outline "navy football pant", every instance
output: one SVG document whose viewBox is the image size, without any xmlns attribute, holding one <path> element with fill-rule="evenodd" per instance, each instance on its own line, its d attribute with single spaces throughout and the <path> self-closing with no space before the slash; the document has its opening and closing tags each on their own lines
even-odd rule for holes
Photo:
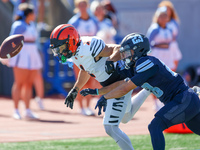
<svg viewBox="0 0 200 150">
<path fill-rule="evenodd" d="M 187 91 L 185 91 L 177 95 L 168 103 L 155 114 L 155 117 L 149 125 L 148 127 L 151 137 L 152 144 L 154 150 L 164 150 L 165 148 L 165 142 L 164 137 L 162 132 L 166 129 L 173 125 L 181 123 L 186 123 L 189 129 L 190 129 L 195 133 L 199 135 L 200 135 L 200 101 L 197 95 L 190 89 Z"/>
<path fill-rule="evenodd" d="M 200 135 L 200 112 L 199 114 L 194 117 L 194 118 L 189 121 L 185 122 L 185 123 L 190 130 L 199 135 Z"/>
</svg>

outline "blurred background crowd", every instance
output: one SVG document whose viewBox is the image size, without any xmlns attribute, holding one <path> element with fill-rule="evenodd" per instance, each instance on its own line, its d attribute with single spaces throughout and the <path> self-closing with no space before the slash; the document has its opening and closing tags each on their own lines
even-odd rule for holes
<svg viewBox="0 0 200 150">
<path fill-rule="evenodd" d="M 26 81 L 25 76 L 26 72 L 16 69 L 14 63 L 19 60 L 13 60 L 9 62 L 2 61 L 0 64 L 0 96 L 11 96 L 14 101 L 15 109 L 15 114 L 18 114 L 18 102 L 21 98 L 25 101 L 25 105 L 27 110 L 27 117 L 37 118 L 29 108 L 29 102 L 31 98 L 27 96 L 27 92 L 32 92 L 40 109 L 45 109 L 42 100 L 43 97 L 53 94 L 60 94 L 64 97 L 71 88 L 77 77 L 78 68 L 74 67 L 73 69 L 65 65 L 60 64 L 53 56 L 49 46 L 49 37 L 51 32 L 57 25 L 69 23 L 75 26 L 79 32 L 81 36 L 97 36 L 101 38 L 107 43 L 120 43 L 124 36 L 133 32 L 138 32 L 147 36 L 150 40 L 152 52 L 150 55 L 154 55 L 163 61 L 173 70 L 178 72 L 182 75 L 189 86 L 200 85 L 200 60 L 199 58 L 200 52 L 198 43 L 200 38 L 200 0 L 173 0 L 169 1 L 153 0 L 64 0 L 0 0 L 0 43 L 11 34 L 24 34 L 28 40 L 24 43 L 28 45 L 33 42 L 37 48 L 38 54 L 34 54 L 39 58 L 34 61 L 37 72 L 30 72 L 29 77 Z M 80 113 L 84 115 L 95 115 L 90 108 L 90 101 L 92 97 L 83 97 L 78 94 L 77 99 L 80 105 Z M 33 28 L 30 29 L 29 34 L 21 29 L 15 29 L 15 24 L 21 19 L 29 25 L 34 22 Z M 92 77 L 84 88 L 98 88 L 100 86 Z M 20 7 L 21 3 L 31 4 L 31 8 L 27 6 Z M 17 94 L 20 90 L 25 91 L 26 96 Z M 14 119 L 20 119 L 20 115 L 14 115 Z M 24 61 L 26 56 L 19 58 Z M 32 49 L 30 46 L 28 49 Z"/>
</svg>

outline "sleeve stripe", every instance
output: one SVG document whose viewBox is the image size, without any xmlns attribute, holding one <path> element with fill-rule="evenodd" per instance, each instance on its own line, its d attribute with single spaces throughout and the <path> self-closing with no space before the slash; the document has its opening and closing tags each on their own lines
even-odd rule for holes
<svg viewBox="0 0 200 150">
<path fill-rule="evenodd" d="M 102 45 L 101 40 L 100 43 L 95 47 L 94 51 L 92 52 L 96 53 L 101 45 Z M 97 47 L 98 45 L 98 48 L 96 48 Z M 96 52 L 95 50 L 96 49 Z"/>
<path fill-rule="evenodd" d="M 146 60 L 146 61 L 136 67 L 136 71 L 139 73 L 147 70 L 153 66 L 155 64 L 149 60 Z"/>
<path fill-rule="evenodd" d="M 105 44 L 101 41 L 99 41 L 99 43 L 98 41 L 92 49 L 92 55 L 93 57 L 96 56 L 97 51 L 98 53 L 98 54 L 102 51 L 105 46 Z M 97 45 L 97 43 L 98 43 L 98 44 Z"/>
<path fill-rule="evenodd" d="M 98 41 L 95 41 L 95 43 L 94 42 L 91 44 L 90 51 L 94 50 L 93 49 L 94 44 L 96 45 Z"/>
<path fill-rule="evenodd" d="M 95 48 L 97 47 L 99 42 L 97 41 L 93 47 L 92 48 L 92 55 L 94 58 L 96 51 L 99 50 Z"/>
</svg>

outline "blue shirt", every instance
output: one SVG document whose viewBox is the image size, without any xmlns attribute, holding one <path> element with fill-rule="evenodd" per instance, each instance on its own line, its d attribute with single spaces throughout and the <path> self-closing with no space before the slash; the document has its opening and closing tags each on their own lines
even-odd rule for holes
<svg viewBox="0 0 200 150">
<path fill-rule="evenodd" d="M 87 20 L 84 20 L 80 18 L 80 14 L 79 13 L 75 15 L 68 21 L 68 24 L 70 24 L 74 26 L 78 31 L 81 37 L 82 36 L 95 36 L 99 29 L 98 22 L 96 18 L 92 16 L 89 16 L 91 17 Z"/>
</svg>

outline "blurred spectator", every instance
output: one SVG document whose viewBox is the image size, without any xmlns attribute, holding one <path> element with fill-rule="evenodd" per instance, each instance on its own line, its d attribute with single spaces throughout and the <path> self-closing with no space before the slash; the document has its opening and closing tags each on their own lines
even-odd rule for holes
<svg viewBox="0 0 200 150">
<path fill-rule="evenodd" d="M 39 0 L 1 0 L 5 3 L 10 1 L 13 5 L 13 20 L 15 20 L 15 17 L 17 13 L 19 5 L 24 2 L 31 3 L 34 7 L 34 12 L 37 17 L 38 10 L 37 7 L 37 1 Z"/>
<path fill-rule="evenodd" d="M 107 18 L 105 18 L 105 13 L 106 11 L 104 7 L 101 2 L 100 2 L 96 0 L 91 3 L 90 8 L 91 12 L 96 16 L 99 22 L 98 23 L 99 27 L 99 31 L 97 32 L 97 36 L 104 40 L 107 44 L 113 44 L 115 43 L 114 38 L 115 34 L 116 36 L 116 31 L 112 24 L 111 20 Z"/>
<path fill-rule="evenodd" d="M 110 1 L 111 0 L 103 0 L 102 3 L 106 11 L 105 14 L 105 18 L 107 18 L 111 20 L 113 25 L 116 30 L 118 30 L 118 26 L 119 22 L 118 24 L 117 14 L 116 16 L 117 12 L 113 5 Z"/>
<path fill-rule="evenodd" d="M 173 55 L 174 55 L 173 51 L 170 51 L 169 47 L 173 39 L 172 30 L 167 27 L 168 17 L 167 12 L 167 8 L 165 7 L 159 7 L 154 15 L 152 24 L 149 28 L 147 32 L 147 35 L 149 39 L 149 41 L 151 45 L 151 51 L 152 49 L 151 55 L 152 55 L 158 58 L 164 62 L 169 68 L 173 70 L 176 68 L 174 63 L 174 59 Z"/>
<path fill-rule="evenodd" d="M 38 16 L 38 21 L 37 26 L 40 31 L 42 29 L 44 25 L 43 20 L 44 22 L 44 4 L 45 0 L 39 0 L 41 1 L 35 0 L 3 0 L 1 1 L 6 2 L 11 1 L 14 7 L 13 13 L 13 17 L 14 19 L 19 16 L 18 12 L 20 12 L 19 7 L 20 4 L 23 3 L 27 2 L 29 4 L 33 5 L 34 11 L 35 16 Z M 44 109 L 44 105 L 43 104 L 42 99 L 44 96 L 44 83 L 42 75 L 41 70 L 38 70 L 37 73 L 36 77 L 35 75 L 34 86 L 36 91 L 36 95 L 35 99 L 38 104 L 39 108 L 42 110 Z M 37 44 L 39 47 L 39 42 L 37 37 Z"/>
<path fill-rule="evenodd" d="M 182 55 L 177 42 L 177 39 L 179 27 L 179 22 L 180 24 L 179 18 L 172 3 L 173 2 L 167 1 L 163 1 L 157 6 L 159 7 L 163 7 L 163 6 L 167 7 L 167 14 L 169 18 L 169 20 L 167 24 L 167 27 L 172 30 L 173 36 L 173 40 L 170 44 L 170 48 L 171 52 L 172 50 L 175 58 L 174 59 L 174 63 L 175 65 L 173 69 L 174 69 L 175 72 L 178 66 L 179 61 L 182 59 Z"/>
<path fill-rule="evenodd" d="M 167 26 L 168 21 L 167 8 L 165 7 L 159 7 L 156 11 L 154 15 L 152 23 L 147 32 L 147 36 L 149 39 L 150 44 L 152 52 L 151 51 L 151 55 L 156 57 L 165 63 L 166 65 L 167 66 L 174 71 L 176 68 L 175 63 L 174 65 L 175 57 L 173 56 L 174 54 L 174 52 L 169 49 L 170 45 L 173 40 L 173 35 L 171 29 L 170 30 Z M 155 109 L 158 110 L 164 105 L 155 97 L 154 96 L 155 102 Z"/>
<path fill-rule="evenodd" d="M 75 0 L 75 7 L 74 11 L 76 14 L 70 19 L 68 23 L 73 25 L 78 31 L 81 37 L 82 36 L 95 36 L 99 29 L 97 19 L 89 14 L 88 11 L 89 4 L 88 0 Z M 81 110 L 81 114 L 88 116 L 94 115 L 94 113 L 91 109 L 90 106 L 90 102 L 92 97 L 93 96 L 89 95 L 85 97 L 81 96 L 78 92 L 77 98 L 76 98 L 79 102 L 79 103 Z M 91 77 L 89 80 L 82 89 L 95 87 L 96 88 L 100 87 L 100 85 L 96 80 Z M 74 70 L 76 78 L 78 77 L 79 69 L 78 67 L 74 65 Z M 86 107 L 83 103 L 83 100 L 86 99 Z"/>
<path fill-rule="evenodd" d="M 89 5 L 88 0 L 75 0 L 75 7 L 74 11 L 76 14 L 70 19 L 68 23 L 73 25 L 78 31 L 81 37 L 82 36 L 95 36 L 99 29 L 98 24 L 98 23 L 97 19 L 89 14 L 88 11 L 88 9 Z"/>
<path fill-rule="evenodd" d="M 39 68 L 39 70 L 37 70 L 37 73 L 35 77 L 34 82 L 33 82 L 36 94 L 35 99 L 36 103 L 37 101 L 38 107 L 42 110 L 46 109 L 44 107 L 43 101 L 44 95 L 44 81 L 42 76 L 42 72 Z"/>
<path fill-rule="evenodd" d="M 34 24 L 35 18 L 34 9 L 33 5 L 27 3 L 23 3 L 19 5 L 19 10 L 17 11 L 17 15 L 15 20 L 11 28 L 11 35 L 14 34 L 20 34 L 24 35 L 25 40 L 24 41 L 24 45 L 22 49 L 19 54 L 15 57 L 11 58 L 9 61 L 9 67 L 13 67 L 14 77 L 14 81 L 12 89 L 12 97 L 14 101 L 15 112 L 14 113 L 13 117 L 16 119 L 21 119 L 21 116 L 19 112 L 18 107 L 20 99 L 24 101 L 26 109 L 25 116 L 26 119 L 38 119 L 38 116 L 33 113 L 30 109 L 30 101 L 32 97 L 32 91 L 33 83 L 35 79 L 38 72 L 38 70 L 42 68 L 42 62 L 38 51 L 36 42 L 37 36 L 37 31 Z"/>
</svg>

